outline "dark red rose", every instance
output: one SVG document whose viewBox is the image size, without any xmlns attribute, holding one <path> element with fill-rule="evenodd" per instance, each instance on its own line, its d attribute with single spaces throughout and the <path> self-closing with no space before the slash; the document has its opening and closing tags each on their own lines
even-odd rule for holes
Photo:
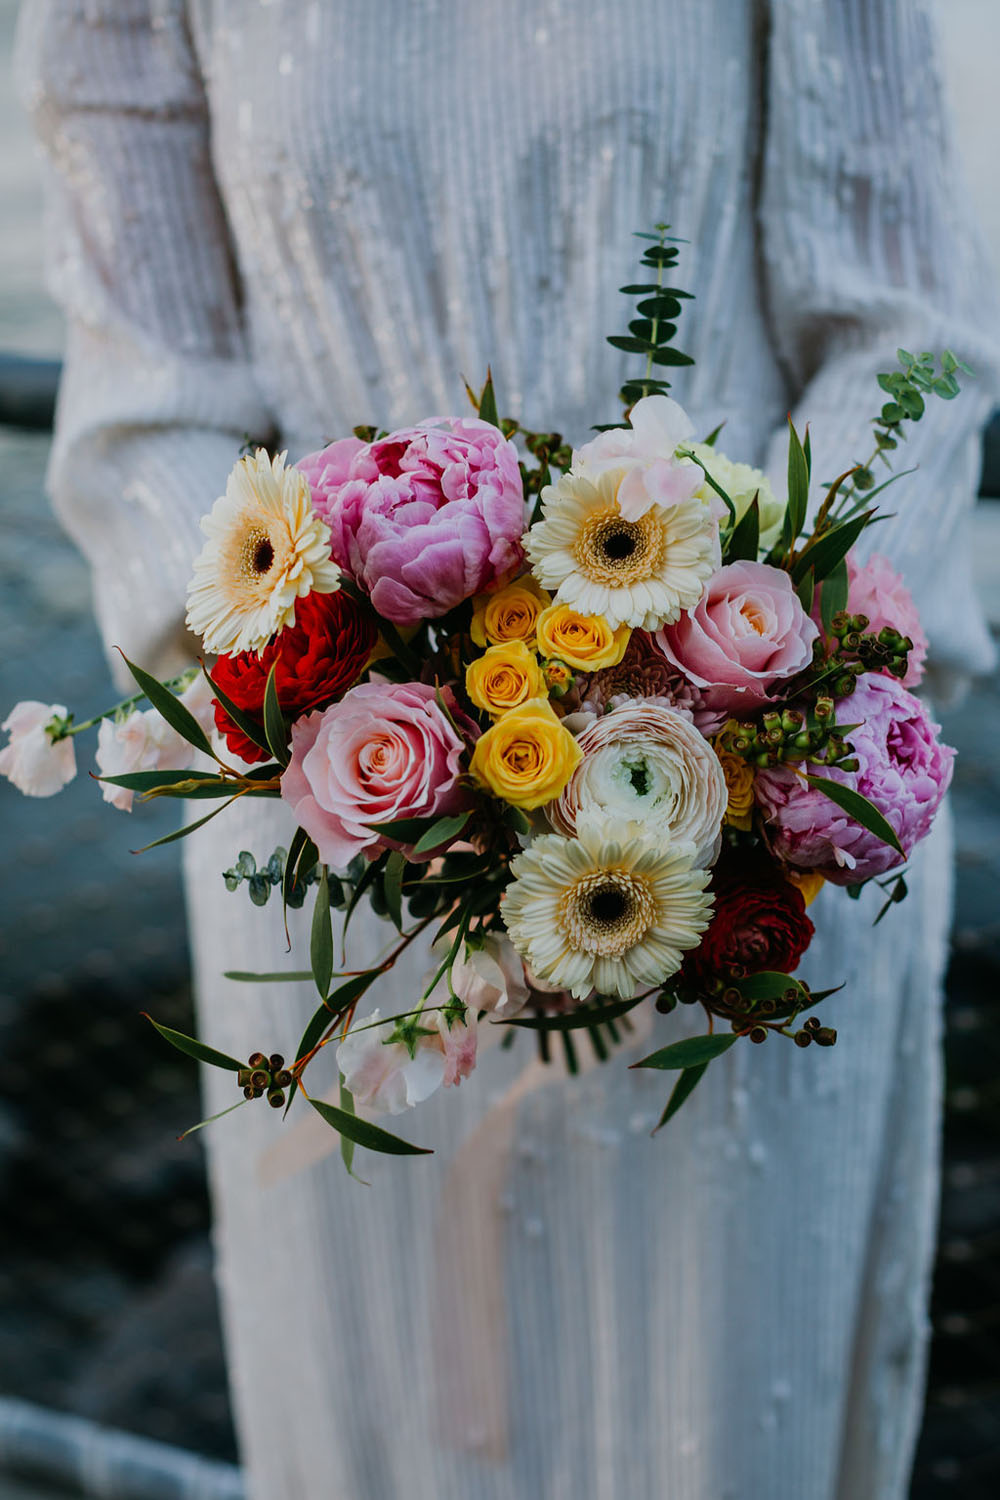
<svg viewBox="0 0 1000 1500">
<path fill-rule="evenodd" d="M 698 948 L 686 956 L 681 976 L 692 985 L 703 987 L 714 979 L 736 978 L 766 970 L 792 974 L 811 941 L 815 928 L 806 914 L 802 893 L 784 878 L 773 863 L 755 860 L 738 874 L 731 861 L 722 860 L 722 868 L 713 880 L 716 910 Z"/>
<path fill-rule="evenodd" d="M 236 706 L 263 728 L 263 706 L 266 683 L 272 664 L 277 662 L 275 682 L 280 705 L 286 714 L 296 717 L 334 701 L 355 683 L 375 644 L 378 632 L 370 617 L 352 597 L 342 591 L 326 594 L 314 592 L 295 602 L 295 626 L 287 627 L 271 640 L 259 657 L 254 651 L 219 658 L 211 676 Z M 233 752 L 247 762 L 260 762 L 271 758 L 242 732 L 217 700 L 214 721 Z"/>
</svg>

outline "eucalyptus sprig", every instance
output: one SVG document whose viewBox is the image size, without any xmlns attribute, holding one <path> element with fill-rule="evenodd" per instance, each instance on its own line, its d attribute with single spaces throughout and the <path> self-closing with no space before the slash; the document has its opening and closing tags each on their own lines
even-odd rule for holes
<svg viewBox="0 0 1000 1500">
<path fill-rule="evenodd" d="M 637 401 L 651 394 L 665 394 L 670 388 L 670 381 L 654 373 L 654 369 L 694 365 L 694 359 L 671 345 L 677 330 L 676 320 L 682 311 L 682 300 L 693 300 L 693 294 L 678 288 L 664 285 L 664 272 L 676 265 L 679 253 L 675 246 L 687 242 L 668 234 L 669 224 L 656 224 L 655 233 L 637 232 L 636 237 L 648 242 L 640 263 L 643 269 L 655 273 L 655 280 L 629 284 L 619 289 L 623 294 L 639 298 L 636 309 L 639 316 L 630 321 L 628 335 L 609 335 L 606 341 L 616 349 L 645 356 L 645 369 L 641 377 L 627 379 L 619 393 L 627 414 Z M 603 428 L 625 426 L 623 422 L 610 424 Z"/>
</svg>

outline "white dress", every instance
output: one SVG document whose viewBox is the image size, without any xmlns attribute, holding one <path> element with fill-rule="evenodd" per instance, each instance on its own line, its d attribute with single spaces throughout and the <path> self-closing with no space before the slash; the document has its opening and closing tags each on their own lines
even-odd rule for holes
<svg viewBox="0 0 1000 1500">
<path fill-rule="evenodd" d="M 916 0 L 476 0 L 373 0 L 367 5 L 280 0 L 31 0 L 23 12 L 19 79 L 52 163 L 52 276 L 70 318 L 67 362 L 51 476 L 56 507 L 95 564 L 96 602 L 108 641 L 161 668 L 181 654 L 180 607 L 198 527 L 246 436 L 275 431 L 293 458 L 363 421 L 394 426 L 463 407 L 462 383 L 493 369 L 502 409 L 583 441 L 592 423 L 613 418 L 625 361 L 603 342 L 628 316 L 618 286 L 635 279 L 636 231 L 665 217 L 685 239 L 677 283 L 695 292 L 677 338 L 698 360 L 674 388 L 703 433 L 725 417 L 724 451 L 779 468 L 785 410 L 810 420 L 819 479 L 867 454 L 877 372 L 903 347 L 955 347 L 981 374 L 954 407 L 936 401 L 902 457 L 920 465 L 875 541 L 904 568 L 929 626 L 938 675 L 988 666 L 990 645 L 974 606 L 962 526 L 977 477 L 977 434 L 995 392 L 991 290 L 957 190 L 926 15 Z M 252 1105 L 205 1132 L 215 1197 L 219 1275 L 237 1420 L 253 1500 L 902 1500 L 921 1405 L 927 1288 L 936 1207 L 939 995 L 950 909 L 946 818 L 913 863 L 912 897 L 873 931 L 876 892 L 856 904 L 827 888 L 813 909 L 819 930 L 803 972 L 847 987 L 825 1007 L 841 1038 L 834 1050 L 738 1046 L 715 1065 L 675 1121 L 648 1139 L 671 1080 L 626 1069 L 648 1037 L 573 1082 L 533 1064 L 530 1043 L 486 1051 L 473 1080 L 422 1105 L 401 1127 L 436 1155 L 406 1162 L 358 1153 L 368 1189 L 349 1180 L 323 1134 Z M 216 822 L 186 845 L 201 1030 L 224 1051 L 292 1051 L 314 1002 L 309 986 L 236 986 L 221 971 L 305 966 L 302 938 L 286 957 L 277 913 L 225 892 L 220 873 L 243 846 L 263 857 L 289 834 L 281 809 L 267 804 Z M 411 999 L 421 963 L 413 959 L 376 996 L 385 1012 Z M 231 1075 L 207 1077 L 210 1110 L 235 1100 Z M 370 956 L 385 934 L 365 917 L 354 952 Z M 677 1016 L 648 1021 L 658 1040 L 685 1026 Z"/>
</svg>

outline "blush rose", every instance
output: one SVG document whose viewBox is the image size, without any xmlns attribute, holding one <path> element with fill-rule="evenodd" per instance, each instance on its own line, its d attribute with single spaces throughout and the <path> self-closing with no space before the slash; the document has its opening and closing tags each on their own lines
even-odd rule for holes
<svg viewBox="0 0 1000 1500">
<path fill-rule="evenodd" d="M 379 681 L 356 686 L 338 703 L 298 720 L 292 727 L 291 759 L 281 779 L 281 794 L 316 845 L 322 860 L 343 867 L 358 853 L 370 854 L 384 847 L 410 847 L 374 832 L 371 825 L 407 818 L 432 818 L 459 811 L 470 804 L 472 794 L 460 783 L 461 761 L 467 743 L 452 725 L 457 724 L 470 741 L 478 735 L 478 727 L 458 709 L 449 689 L 440 690 L 449 713 L 438 704 L 436 687 L 418 683 L 393 684 Z M 420 856 L 429 859 L 437 850 Z"/>
</svg>

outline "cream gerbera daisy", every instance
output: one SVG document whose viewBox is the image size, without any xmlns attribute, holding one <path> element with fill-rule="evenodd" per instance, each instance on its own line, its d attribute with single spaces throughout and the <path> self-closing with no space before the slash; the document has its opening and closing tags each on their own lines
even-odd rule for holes
<svg viewBox="0 0 1000 1500">
<path fill-rule="evenodd" d="M 536 578 L 546 589 L 555 590 L 555 603 L 568 605 L 583 615 L 603 616 L 613 629 L 622 625 L 652 631 L 677 620 L 683 610 L 691 608 L 700 600 L 704 584 L 720 564 L 718 525 L 707 502 L 698 496 L 665 506 L 653 503 L 636 519 L 626 519 L 618 505 L 618 488 L 627 473 L 635 484 L 635 471 L 617 467 L 589 478 L 568 473 L 542 492 L 542 517 L 523 538 Z"/>
<path fill-rule="evenodd" d="M 202 638 L 207 652 L 226 654 L 255 650 L 259 653 L 276 632 L 295 621 L 295 600 L 312 592 L 331 593 L 339 589 L 340 569 L 330 556 L 330 529 L 313 511 L 308 480 L 297 468 L 285 468 L 285 452 L 273 459 L 262 448 L 239 461 L 230 474 L 225 492 L 200 524 L 208 539 L 194 565 L 195 571 L 188 589 L 187 626 Z"/>
<path fill-rule="evenodd" d="M 696 947 L 710 920 L 713 898 L 706 890 L 711 874 L 692 866 L 692 849 L 687 845 L 665 846 L 661 837 L 649 835 L 641 824 L 581 819 L 575 839 L 543 834 L 511 862 L 514 879 L 503 896 L 502 913 L 511 941 L 534 973 L 546 983 L 570 990 L 578 1000 L 593 992 L 630 998 L 644 988 L 658 985 L 680 968 L 684 951 Z"/>
</svg>

